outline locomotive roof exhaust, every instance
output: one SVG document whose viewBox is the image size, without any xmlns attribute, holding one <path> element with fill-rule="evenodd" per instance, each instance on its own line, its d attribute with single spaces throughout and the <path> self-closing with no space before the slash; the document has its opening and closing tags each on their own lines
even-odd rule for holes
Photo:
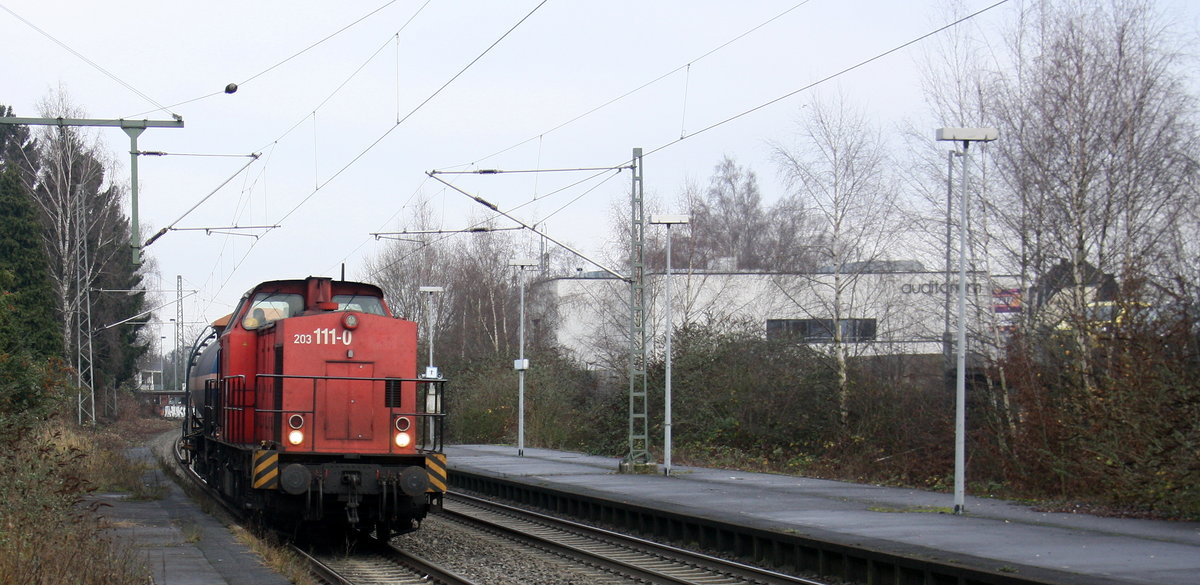
<svg viewBox="0 0 1200 585">
<path fill-rule="evenodd" d="M 306 310 L 311 311 L 315 310 L 328 311 L 337 309 L 337 304 L 332 301 L 332 279 L 327 277 L 315 277 L 309 276 L 307 280 Z"/>
</svg>

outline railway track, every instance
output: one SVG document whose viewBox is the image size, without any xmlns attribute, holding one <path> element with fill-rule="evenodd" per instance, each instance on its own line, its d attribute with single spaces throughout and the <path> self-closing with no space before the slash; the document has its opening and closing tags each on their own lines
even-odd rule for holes
<svg viewBox="0 0 1200 585">
<path fill-rule="evenodd" d="M 454 573 L 431 562 L 380 543 L 371 543 L 368 550 L 360 550 L 351 555 L 307 552 L 293 545 L 292 550 L 309 564 L 309 570 L 320 580 L 331 585 L 475 585 L 475 582 Z"/>
<path fill-rule="evenodd" d="M 630 582 L 677 585 L 826 585 L 819 582 L 778 573 L 524 510 L 460 494 L 448 494 L 440 518 L 516 542 L 554 557 L 556 562 L 567 562 L 579 565 L 579 571 L 596 575 L 596 582 Z"/>
<path fill-rule="evenodd" d="M 461 494 L 447 494 L 443 511 L 434 517 L 439 521 L 455 524 L 487 541 L 504 540 L 535 555 L 546 558 L 547 566 L 567 566 L 575 575 L 588 575 L 588 582 L 687 585 L 826 585 L 821 582 L 790 576 L 625 535 Z M 312 573 L 321 581 L 333 585 L 431 584 L 474 585 L 474 581 L 415 555 L 365 538 L 353 554 L 306 551 L 293 545 L 291 550 L 307 562 Z M 199 478 L 191 476 L 201 489 L 207 488 Z M 226 509 L 235 515 L 239 511 Z"/>
<path fill-rule="evenodd" d="M 296 544 L 289 545 L 290 551 L 302 559 L 308 566 L 309 571 L 319 580 L 330 585 L 476 585 L 476 583 L 415 555 L 409 554 L 364 536 L 354 554 L 307 551 Z M 183 456 L 177 441 L 173 448 L 177 466 L 188 480 L 208 498 L 232 518 L 242 523 L 246 516 L 239 510 L 231 506 L 214 491 L 189 467 L 182 464 Z"/>
</svg>

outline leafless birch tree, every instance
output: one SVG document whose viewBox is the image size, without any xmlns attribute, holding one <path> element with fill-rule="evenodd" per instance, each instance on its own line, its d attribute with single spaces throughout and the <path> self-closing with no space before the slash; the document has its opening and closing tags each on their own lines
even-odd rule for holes
<svg viewBox="0 0 1200 585">
<path fill-rule="evenodd" d="M 847 360 L 849 350 L 844 323 L 854 316 L 853 293 L 861 274 L 872 270 L 872 263 L 884 260 L 899 234 L 893 221 L 897 210 L 897 196 L 887 183 L 887 160 L 884 141 L 879 131 L 871 127 L 863 113 L 843 101 L 833 102 L 819 102 L 810 107 L 808 117 L 800 122 L 797 143 L 792 147 L 776 146 L 775 155 L 784 177 L 799 199 L 816 217 L 821 229 L 819 236 L 810 243 L 832 279 L 812 279 L 812 285 L 827 288 L 828 306 L 821 309 L 832 319 L 831 346 L 837 374 L 840 420 L 844 426 L 849 420 L 849 371 Z"/>
</svg>

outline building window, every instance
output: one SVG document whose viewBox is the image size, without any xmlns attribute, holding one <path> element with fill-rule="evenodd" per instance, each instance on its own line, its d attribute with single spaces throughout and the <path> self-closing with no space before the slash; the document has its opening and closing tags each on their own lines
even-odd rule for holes
<svg viewBox="0 0 1200 585">
<path fill-rule="evenodd" d="M 834 339 L 834 319 L 769 319 L 766 323 L 767 339 L 772 340 L 790 339 L 806 343 L 831 343 Z M 839 324 L 843 342 L 850 343 L 876 341 L 876 319 L 842 319 Z"/>
</svg>

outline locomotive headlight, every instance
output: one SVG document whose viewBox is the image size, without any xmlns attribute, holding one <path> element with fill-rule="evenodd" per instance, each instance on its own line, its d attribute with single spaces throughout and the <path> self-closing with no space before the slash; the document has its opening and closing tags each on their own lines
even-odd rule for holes
<svg viewBox="0 0 1200 585">
<path fill-rule="evenodd" d="M 412 438 L 409 433 L 405 432 L 400 432 L 395 435 L 395 443 L 397 447 L 403 448 L 407 448 L 412 442 Z"/>
<path fill-rule="evenodd" d="M 396 430 L 401 432 L 406 431 L 411 427 L 411 421 L 406 417 L 399 417 L 395 419 L 395 426 Z"/>
<path fill-rule="evenodd" d="M 357 315 L 350 313 L 345 313 L 342 318 L 342 324 L 344 328 L 349 329 L 354 329 L 358 326 L 359 322 Z"/>
<path fill-rule="evenodd" d="M 288 435 L 288 442 L 292 445 L 300 445 L 304 439 L 304 434 L 301 429 L 304 424 L 304 417 L 299 414 L 293 414 L 288 419 L 288 424 L 291 429 Z"/>
</svg>

